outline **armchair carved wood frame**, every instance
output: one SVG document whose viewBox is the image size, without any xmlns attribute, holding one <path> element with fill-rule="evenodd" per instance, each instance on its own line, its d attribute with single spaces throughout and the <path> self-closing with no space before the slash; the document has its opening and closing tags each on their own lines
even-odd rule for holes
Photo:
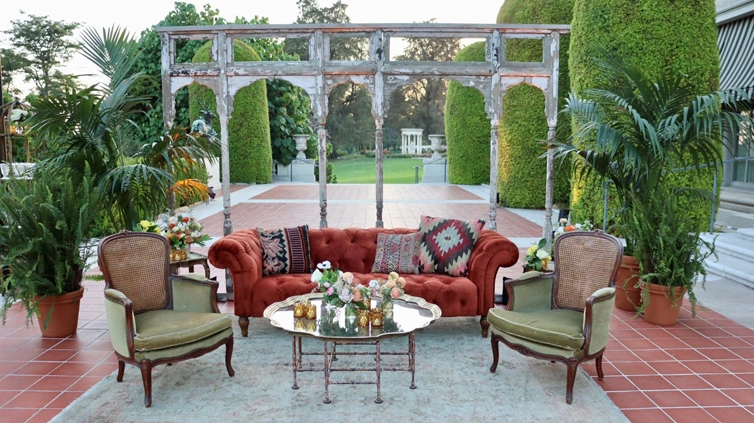
<svg viewBox="0 0 754 423">
<path fill-rule="evenodd" d="M 493 361 L 490 371 L 494 373 L 499 362 L 499 342 L 524 355 L 546 360 L 563 362 L 567 367 L 566 402 L 572 404 L 574 383 L 579 363 L 595 359 L 599 381 L 603 379 L 602 360 L 609 336 L 608 332 L 615 296 L 615 278 L 622 254 L 622 245 L 616 238 L 602 233 L 592 232 L 576 232 L 562 235 L 557 238 L 554 248 L 555 273 L 547 275 L 537 272 L 527 272 L 517 279 L 507 283 L 506 288 L 510 299 L 507 310 L 491 309 L 488 314 L 492 332 L 491 341 Z"/>
<path fill-rule="evenodd" d="M 234 341 L 230 315 L 219 313 L 216 298 L 218 283 L 196 275 L 177 276 L 169 274 L 169 243 L 162 235 L 148 233 L 124 231 L 104 238 L 98 247 L 99 264 L 105 279 L 105 304 L 110 338 L 118 360 L 117 382 L 122 382 L 126 363 L 140 368 L 144 389 L 144 404 L 150 408 L 152 400 L 152 369 L 157 365 L 174 363 L 201 356 L 218 348 L 222 345 L 226 346 L 225 363 L 229 376 L 235 376 L 231 363 Z"/>
</svg>

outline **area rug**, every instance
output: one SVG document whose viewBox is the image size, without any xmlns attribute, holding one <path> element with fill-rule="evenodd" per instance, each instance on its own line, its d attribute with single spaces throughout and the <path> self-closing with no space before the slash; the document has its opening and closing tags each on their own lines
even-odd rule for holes
<svg viewBox="0 0 754 423">
<path fill-rule="evenodd" d="M 481 337 L 478 320 L 471 318 L 443 318 L 416 335 L 416 389 L 410 389 L 410 372 L 382 372 L 382 404 L 375 404 L 376 389 L 375 385 L 330 385 L 331 404 L 324 404 L 324 376 L 322 371 L 298 373 L 299 390 L 292 390 L 291 339 L 288 334 L 270 325 L 265 318 L 251 319 L 249 338 L 242 338 L 235 322 L 236 337 L 233 358 L 235 377 L 228 377 L 224 364 L 224 347 L 200 358 L 167 366 L 158 366 L 153 373 L 153 406 L 144 408 L 141 377 L 138 368 L 127 365 L 123 383 L 117 383 L 115 373 L 108 376 L 65 409 L 52 421 L 59 422 L 247 422 L 252 421 L 271 422 L 402 421 L 415 422 L 523 421 L 552 422 L 628 422 L 625 417 L 595 382 L 580 370 L 576 378 L 573 405 L 565 404 L 566 369 L 564 365 L 525 357 L 501 345 L 499 366 L 495 375 L 488 370 L 492 360 L 490 341 Z M 374 372 L 333 372 L 330 380 L 374 380 Z M 374 358 L 367 356 L 340 356 L 337 366 L 358 366 Z M 407 337 L 383 340 L 382 351 L 407 349 Z M 304 338 L 304 350 L 322 351 L 322 342 Z M 322 356 L 304 356 L 304 363 L 322 368 Z M 406 357 L 391 356 L 382 361 L 395 361 Z M 340 351 L 366 347 L 342 346 Z"/>
</svg>

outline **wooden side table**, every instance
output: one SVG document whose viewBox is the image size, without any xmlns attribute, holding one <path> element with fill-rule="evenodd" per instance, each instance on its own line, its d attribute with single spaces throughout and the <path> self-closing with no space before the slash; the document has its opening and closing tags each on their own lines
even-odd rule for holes
<svg viewBox="0 0 754 423">
<path fill-rule="evenodd" d="M 208 257 L 204 255 L 192 252 L 190 252 L 185 260 L 175 261 L 170 261 L 170 274 L 177 274 L 178 268 L 188 268 L 190 273 L 194 273 L 194 265 L 202 265 L 205 270 L 205 276 L 208 280 L 210 277 L 210 270 L 208 262 Z"/>
</svg>

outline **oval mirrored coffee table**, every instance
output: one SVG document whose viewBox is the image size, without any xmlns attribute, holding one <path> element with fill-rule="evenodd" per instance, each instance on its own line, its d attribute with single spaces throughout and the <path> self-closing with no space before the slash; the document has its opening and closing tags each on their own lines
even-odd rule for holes
<svg viewBox="0 0 754 423">
<path fill-rule="evenodd" d="M 376 403 L 381 403 L 381 372 L 386 371 L 406 371 L 411 373 L 411 389 L 415 389 L 415 334 L 442 316 L 439 307 L 418 297 L 404 296 L 394 301 L 393 311 L 384 313 L 382 326 L 359 326 L 356 318 L 350 318 L 345 315 L 345 310 L 329 311 L 323 305 L 321 292 L 299 296 L 295 296 L 268 306 L 263 314 L 273 326 L 283 329 L 292 335 L 293 377 L 292 389 L 298 389 L 296 373 L 306 371 L 324 371 L 325 383 L 325 394 L 324 403 L 330 403 L 329 384 L 375 384 L 377 388 Z M 340 355 L 355 355 L 374 356 L 374 367 L 333 368 L 333 362 Z M 374 381 L 353 380 L 345 381 L 330 381 L 330 375 L 332 371 L 347 372 L 375 371 L 376 377 Z M 408 336 L 408 351 L 390 352 L 381 351 L 381 339 Z M 308 301 L 316 307 L 316 319 L 294 318 L 294 304 Z M 385 355 L 398 356 L 408 356 L 408 367 L 383 367 L 381 357 Z M 324 347 L 320 353 L 302 351 L 302 340 L 305 336 L 323 341 Z M 336 345 L 371 345 L 375 346 L 374 352 L 336 352 Z M 322 355 L 324 360 L 324 368 L 302 367 L 302 359 L 303 355 Z"/>
</svg>

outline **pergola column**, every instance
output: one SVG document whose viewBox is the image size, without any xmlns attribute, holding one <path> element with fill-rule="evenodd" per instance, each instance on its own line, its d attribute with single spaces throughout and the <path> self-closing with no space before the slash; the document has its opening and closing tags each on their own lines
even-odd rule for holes
<svg viewBox="0 0 754 423">
<path fill-rule="evenodd" d="M 545 91 L 546 95 L 545 112 L 548 124 L 548 141 L 546 173 L 545 221 L 543 227 L 543 236 L 547 241 L 547 245 L 548 251 L 552 246 L 552 211 L 554 195 L 554 158 L 553 143 L 555 142 L 558 107 L 559 48 L 559 33 L 554 31 L 550 35 L 545 37 L 544 42 L 544 51 L 550 53 L 545 55 L 544 64 L 550 67 L 551 73 L 547 87 Z"/>
</svg>

